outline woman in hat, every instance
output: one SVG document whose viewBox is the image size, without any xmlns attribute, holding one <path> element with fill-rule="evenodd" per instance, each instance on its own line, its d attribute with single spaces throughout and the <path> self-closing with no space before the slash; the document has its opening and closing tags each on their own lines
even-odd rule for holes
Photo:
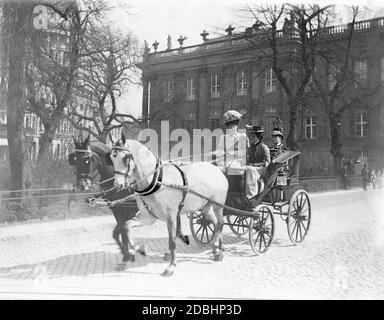
<svg viewBox="0 0 384 320">
<path fill-rule="evenodd" d="M 267 167 L 271 160 L 269 147 L 263 143 L 263 138 L 264 130 L 263 126 L 248 126 L 247 124 L 246 128 L 251 140 L 251 144 L 248 163 L 249 162 L 250 166 L 247 166 L 246 172 L 246 196 L 250 198 L 254 197 L 264 189 L 264 183 L 262 177 L 267 173 Z"/>
<path fill-rule="evenodd" d="M 276 127 L 275 127 L 271 135 L 273 141 L 273 145 L 270 149 L 271 157 L 272 159 L 278 156 L 288 149 L 283 145 L 282 141 L 284 138 L 282 131 L 282 128 Z"/>
<path fill-rule="evenodd" d="M 216 152 L 217 161 L 217 165 L 223 168 L 224 171 L 226 171 L 228 167 L 240 167 L 245 166 L 246 162 L 246 151 L 249 145 L 248 136 L 244 133 L 239 133 L 238 130 L 239 123 L 242 116 L 238 111 L 234 110 L 229 110 L 224 114 L 223 119 L 226 129 L 226 133 L 220 137 L 218 147 Z"/>
</svg>

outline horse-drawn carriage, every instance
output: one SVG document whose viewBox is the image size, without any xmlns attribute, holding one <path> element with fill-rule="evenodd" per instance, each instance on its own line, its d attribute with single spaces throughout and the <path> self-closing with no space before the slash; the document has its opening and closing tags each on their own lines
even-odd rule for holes
<svg viewBox="0 0 384 320">
<path fill-rule="evenodd" d="M 113 235 L 123 254 L 123 265 L 135 258 L 128 248 L 145 255 L 145 250 L 135 245 L 129 235 L 129 228 L 140 225 L 143 218 L 152 223 L 158 219 L 167 223 L 169 238 L 169 247 L 171 254 L 170 264 L 163 274 L 167 276 L 172 275 L 176 264 L 175 259 L 176 237 L 181 238 L 185 243 L 189 243 L 188 237 L 182 235 L 180 227 L 180 214 L 185 213 L 189 215 L 192 236 L 200 245 L 213 244 L 214 261 L 223 260 L 222 233 L 223 224 L 227 224 L 237 236 L 244 236 L 248 231 L 251 248 L 258 254 L 265 253 L 272 244 L 274 232 L 274 214 L 278 214 L 287 224 L 289 238 L 294 244 L 302 242 L 308 232 L 311 215 L 311 208 L 308 195 L 305 191 L 300 189 L 293 176 L 280 177 L 281 169 L 300 153 L 289 151 L 277 157 L 269 164 L 264 180 L 266 188 L 254 198 L 248 199 L 245 195 L 245 183 L 244 168 L 239 168 L 238 174 L 224 176 L 222 170 L 208 162 L 191 163 L 186 165 L 163 162 L 142 144 L 134 140 L 127 140 L 123 136 L 112 148 L 100 143 L 89 143 L 89 139 L 76 144 L 76 151 L 69 156 L 69 163 L 77 168 L 76 173 L 78 182 L 92 180 L 97 171 L 100 175 L 100 185 L 102 192 L 90 198 L 90 204 L 108 205 L 112 210 L 117 222 Z M 124 202 L 129 199 L 136 200 L 140 215 L 125 214 Z M 128 196 L 115 200 L 120 190 L 128 190 Z M 103 198 L 108 194 L 112 194 L 113 199 Z"/>
<path fill-rule="evenodd" d="M 279 215 L 282 220 L 286 222 L 287 229 L 289 238 L 294 245 L 302 242 L 307 234 L 310 225 L 311 213 L 311 207 L 308 194 L 305 190 L 300 189 L 300 185 L 296 176 L 289 174 L 289 169 L 281 174 L 281 168 L 288 162 L 292 165 L 293 159 L 298 156 L 299 152 L 287 151 L 272 162 L 269 167 L 265 180 L 265 189 L 252 199 L 248 199 L 245 193 L 245 168 L 232 169 L 231 174 L 226 175 L 229 182 L 229 187 L 227 199 L 225 204 L 224 213 L 226 217 L 226 223 L 236 236 L 241 237 L 248 233 L 250 244 L 256 254 L 261 254 L 266 252 L 272 244 L 274 233 L 274 215 Z M 202 213 L 196 212 L 189 216 L 192 235 L 196 242 L 202 245 L 208 245 L 214 240 L 214 231 L 212 227 L 212 222 L 206 219 Z"/>
</svg>

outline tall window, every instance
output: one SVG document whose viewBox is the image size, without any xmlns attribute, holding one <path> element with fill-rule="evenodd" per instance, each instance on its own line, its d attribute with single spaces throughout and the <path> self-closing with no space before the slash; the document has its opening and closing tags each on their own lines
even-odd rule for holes
<svg viewBox="0 0 384 320">
<path fill-rule="evenodd" d="M 272 115 L 274 116 L 268 116 L 266 117 L 265 126 L 266 133 L 265 134 L 266 137 L 270 137 L 273 131 L 274 126 L 277 124 L 277 120 L 276 116 Z"/>
<path fill-rule="evenodd" d="M 26 114 L 24 118 L 24 127 L 26 128 L 30 128 L 31 126 L 31 120 L 30 116 L 31 118 L 30 114 Z"/>
<path fill-rule="evenodd" d="M 306 139 L 315 139 L 317 135 L 316 128 L 316 116 L 315 116 L 311 114 L 307 114 L 305 117 L 305 135 Z"/>
<path fill-rule="evenodd" d="M 218 74 L 212 74 L 211 77 L 211 98 L 216 98 L 220 97 L 220 78 Z"/>
<path fill-rule="evenodd" d="M 367 84 L 367 61 L 365 60 L 361 60 L 359 61 L 355 61 L 354 66 L 355 85 L 355 89 L 356 88 L 360 86 L 366 86 Z"/>
<path fill-rule="evenodd" d="M 171 80 L 165 80 L 163 84 L 163 88 L 164 102 L 170 102 L 171 100 Z"/>
<path fill-rule="evenodd" d="M 6 110 L 0 110 L 0 124 L 3 125 L 7 124 L 7 117 Z"/>
<path fill-rule="evenodd" d="M 188 77 L 187 80 L 187 100 L 195 100 L 196 96 L 196 82 L 195 78 L 192 77 Z"/>
<path fill-rule="evenodd" d="M 276 76 L 274 72 L 272 67 L 270 67 L 265 70 L 264 79 L 264 92 L 267 93 L 268 93 L 276 91 Z"/>
<path fill-rule="evenodd" d="M 237 73 L 237 95 L 246 95 L 247 93 L 248 86 L 247 79 L 247 75 L 245 71 L 241 71 Z"/>
<path fill-rule="evenodd" d="M 368 132 L 368 126 L 367 113 L 365 112 L 356 112 L 355 115 L 355 135 L 358 137 L 363 137 L 367 136 Z"/>
</svg>

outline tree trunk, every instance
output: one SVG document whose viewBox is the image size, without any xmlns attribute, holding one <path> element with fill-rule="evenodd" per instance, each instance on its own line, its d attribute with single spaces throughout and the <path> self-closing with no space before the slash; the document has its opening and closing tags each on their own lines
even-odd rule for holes
<svg viewBox="0 0 384 320">
<path fill-rule="evenodd" d="M 20 190 L 24 188 L 25 173 L 24 158 L 24 154 L 23 129 L 26 99 L 25 94 L 25 79 L 26 51 L 27 45 L 30 35 L 32 12 L 33 7 L 31 3 L 22 3 L 11 1 L 6 1 L 5 4 L 6 11 L 12 14 L 13 18 L 12 26 L 9 29 L 9 50 L 8 54 L 9 72 L 7 99 L 7 134 L 9 150 L 9 157 L 11 172 L 11 190 Z"/>
<path fill-rule="evenodd" d="M 291 103 L 290 106 L 289 130 L 289 132 L 287 138 L 287 145 L 289 149 L 294 151 L 298 151 L 300 150 L 299 146 L 297 142 L 297 110 L 298 108 L 296 104 Z M 294 157 L 291 170 L 291 174 L 296 176 L 299 177 L 299 157 Z"/>
<path fill-rule="evenodd" d="M 342 164 L 341 162 L 343 157 L 342 146 L 343 146 L 341 142 L 340 135 L 340 129 L 338 125 L 339 120 L 335 117 L 334 116 L 330 116 L 330 125 L 331 145 L 331 149 L 330 151 L 333 158 L 334 168 L 334 174 L 337 175 L 341 172 L 340 171 Z"/>
<path fill-rule="evenodd" d="M 40 138 L 39 152 L 37 161 L 40 163 L 47 163 L 50 159 L 50 153 L 52 142 L 54 138 L 55 133 L 58 126 L 59 121 L 56 121 L 45 125 L 45 129 L 43 133 Z"/>
</svg>

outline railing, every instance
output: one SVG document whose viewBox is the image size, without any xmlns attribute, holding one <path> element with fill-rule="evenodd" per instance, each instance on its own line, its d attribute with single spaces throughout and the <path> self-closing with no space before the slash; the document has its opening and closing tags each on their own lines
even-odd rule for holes
<svg viewBox="0 0 384 320">
<path fill-rule="evenodd" d="M 363 30 L 371 28 L 371 21 L 369 20 L 365 21 L 363 21 L 357 22 L 355 24 L 355 29 L 358 30 Z"/>
<path fill-rule="evenodd" d="M 38 189 L 7 191 L 0 191 L 0 224 L 11 224 L 35 221 L 36 222 L 72 218 L 76 218 L 108 214 L 110 210 L 92 207 L 84 201 L 93 193 L 85 192 L 80 192 L 71 188 L 53 188 L 51 189 Z"/>
<path fill-rule="evenodd" d="M 243 34 L 237 34 L 238 38 L 233 39 L 228 39 L 215 42 L 210 42 L 206 44 L 202 44 L 193 46 L 166 51 L 156 52 L 149 54 L 149 60 L 153 60 L 159 58 L 165 58 L 180 55 L 197 53 L 198 52 L 202 52 L 206 50 L 215 50 L 225 48 L 238 47 L 246 45 L 248 42 L 245 38 L 241 38 L 245 35 Z M 359 31 L 371 29 L 377 27 L 384 27 L 384 17 L 382 18 L 377 18 L 369 20 L 355 22 L 355 30 Z M 348 29 L 348 25 L 342 24 L 344 25 L 331 26 L 326 28 L 326 33 L 330 35 L 339 34 L 343 34 Z M 277 30 L 276 37 L 279 38 L 283 38 L 284 34 L 283 30 Z M 297 37 L 298 33 L 294 32 L 290 37 Z"/>
<path fill-rule="evenodd" d="M 347 26 L 345 25 L 337 25 L 339 26 L 334 26 L 327 28 L 327 33 L 330 34 L 337 34 L 344 33 L 347 28 Z"/>
</svg>

